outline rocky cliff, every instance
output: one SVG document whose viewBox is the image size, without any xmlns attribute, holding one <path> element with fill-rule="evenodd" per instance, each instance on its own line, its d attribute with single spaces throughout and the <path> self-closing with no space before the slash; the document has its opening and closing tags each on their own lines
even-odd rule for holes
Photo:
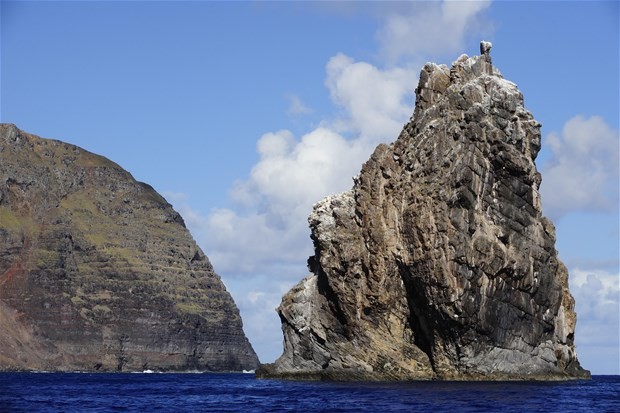
<svg viewBox="0 0 620 413">
<path fill-rule="evenodd" d="M 258 365 L 257 356 L 244 334 L 238 310 L 207 258 L 193 240 L 178 213 L 148 185 L 135 181 L 130 174 L 111 161 L 75 146 L 30 135 L 9 124 L 0 124 L 0 370 L 53 370 L 120 371 L 149 369 L 166 371 L 199 370 L 215 371 L 253 369 Z"/>
<path fill-rule="evenodd" d="M 497 380 L 502 379 L 564 379 L 590 376 L 578 363 L 574 345 L 575 316 L 573 299 L 568 290 L 568 273 L 556 253 L 554 225 L 543 216 L 538 189 L 541 179 L 534 162 L 541 145 L 540 125 L 524 107 L 523 97 L 516 85 L 504 79 L 490 61 L 490 44 L 482 42 L 480 57 L 460 56 L 450 67 L 428 63 L 421 71 L 414 113 L 394 144 L 378 146 L 357 177 L 352 190 L 327 198 L 315 205 L 309 221 L 316 254 L 308 260 L 311 274 L 285 295 L 278 309 L 284 335 L 284 354 L 273 364 L 260 367 L 259 377 L 398 380 L 417 379 Z"/>
</svg>

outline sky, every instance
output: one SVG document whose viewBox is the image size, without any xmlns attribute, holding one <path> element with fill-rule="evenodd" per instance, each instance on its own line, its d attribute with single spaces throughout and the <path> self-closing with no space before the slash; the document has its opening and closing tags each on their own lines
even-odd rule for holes
<svg viewBox="0 0 620 413">
<path fill-rule="evenodd" d="M 587 1 L 335 2 L 1 1 L 0 6 L 0 119 L 38 136 L 63 140 L 109 158 L 158 191 L 182 214 L 190 231 L 210 259 L 240 309 L 246 334 L 263 362 L 271 362 L 282 353 L 282 335 L 276 309 L 283 294 L 308 274 L 305 261 L 313 252 L 307 220 L 313 204 L 330 194 L 345 191 L 378 143 L 394 141 L 413 112 L 418 75 L 425 61 L 451 65 L 461 54 L 478 55 L 479 40 L 491 40 L 493 64 L 524 93 L 526 107 L 542 125 L 543 147 L 536 162 L 543 177 L 541 192 L 544 213 L 556 223 L 559 258 L 567 265 L 578 318 L 576 333 L 577 352 L 582 365 L 596 374 L 620 374 L 619 65 L 619 2 Z"/>
</svg>

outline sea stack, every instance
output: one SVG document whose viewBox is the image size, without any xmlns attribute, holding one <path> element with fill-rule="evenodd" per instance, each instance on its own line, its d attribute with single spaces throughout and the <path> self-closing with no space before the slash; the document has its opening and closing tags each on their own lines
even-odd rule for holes
<svg viewBox="0 0 620 413">
<path fill-rule="evenodd" d="M 352 190 L 328 197 L 315 205 L 309 219 L 315 254 L 307 260 L 311 274 L 288 292 L 277 310 L 282 322 L 284 353 L 275 363 L 261 366 L 257 376 L 302 379 L 365 380 L 409 380 L 432 379 L 455 380 L 559 380 L 590 377 L 578 362 L 574 344 L 576 316 L 566 268 L 557 258 L 554 224 L 542 215 L 539 187 L 542 178 L 534 163 L 541 146 L 541 126 L 524 107 L 523 96 L 515 84 L 504 79 L 491 62 L 489 42 L 481 42 L 481 56 L 460 56 L 450 67 L 427 63 L 420 73 L 414 112 L 394 144 L 380 144 L 355 178 Z"/>
<path fill-rule="evenodd" d="M 9 124 L 0 124 L 0 370 L 91 371 L 237 371 L 255 369 L 259 360 L 243 332 L 238 309 L 205 255 L 193 240 L 180 215 L 149 185 L 136 181 L 129 173 L 111 161 L 73 145 L 28 134 Z"/>
</svg>

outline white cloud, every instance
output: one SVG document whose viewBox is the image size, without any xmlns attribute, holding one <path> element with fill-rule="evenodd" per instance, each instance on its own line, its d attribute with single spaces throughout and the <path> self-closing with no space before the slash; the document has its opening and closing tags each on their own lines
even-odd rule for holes
<svg viewBox="0 0 620 413">
<path fill-rule="evenodd" d="M 304 274 L 304 259 L 311 254 L 311 245 L 306 235 L 306 241 L 300 235 L 307 226 L 304 222 L 296 223 L 290 218 L 285 221 L 286 217 L 281 217 L 270 211 L 258 211 L 244 215 L 238 214 L 229 209 L 217 209 L 212 211 L 208 218 L 205 232 L 210 236 L 204 240 L 209 256 L 218 272 L 228 274 L 234 277 L 250 274 L 254 275 L 270 273 L 275 277 L 294 276 L 282 270 L 276 271 L 276 266 L 285 267 L 295 265 L 294 272 Z"/>
<path fill-rule="evenodd" d="M 361 165 L 361 161 L 370 148 L 359 140 L 347 140 L 339 134 L 328 128 L 318 127 L 289 146 L 287 151 L 278 152 L 261 150 L 266 144 L 265 140 L 273 138 L 271 134 L 263 136 L 258 143 L 261 158 L 252 170 L 250 176 L 251 188 L 275 203 L 274 208 L 284 207 L 289 211 L 303 203 L 306 208 L 331 192 L 344 190 L 351 186 L 351 179 Z"/>
<path fill-rule="evenodd" d="M 575 269 L 570 272 L 570 289 L 575 299 L 578 320 L 576 328 L 576 342 L 578 354 L 582 364 L 586 368 L 595 368 L 599 374 L 620 374 L 620 355 L 617 350 L 620 346 L 620 275 L 598 270 L 589 270 Z M 605 360 L 602 364 L 601 357 Z"/>
<path fill-rule="evenodd" d="M 615 325 L 616 331 L 620 327 L 617 322 L 619 317 L 620 303 L 620 274 L 611 274 L 607 272 L 599 270 L 588 270 L 574 269 L 570 275 L 570 287 L 571 291 L 575 297 L 580 321 L 586 323 L 590 321 L 607 321 L 613 327 L 613 321 L 616 321 Z"/>
<path fill-rule="evenodd" d="M 376 142 L 383 140 L 392 141 L 400 131 L 404 122 L 412 112 L 413 94 L 417 80 L 419 67 L 415 69 L 395 68 L 382 70 L 366 62 L 357 62 L 341 53 L 330 59 L 327 65 L 327 78 L 326 83 L 333 101 L 346 110 L 346 114 L 340 121 L 337 127 L 349 131 L 353 131 L 366 138 Z"/>
<path fill-rule="evenodd" d="M 248 179 L 237 183 L 231 191 L 231 196 L 242 208 L 243 212 L 230 209 L 214 209 L 207 217 L 205 231 L 210 235 L 205 241 L 208 246 L 209 256 L 220 271 L 238 273 L 265 271 L 266 266 L 298 265 L 298 269 L 292 273 L 280 274 L 291 279 L 301 279 L 305 274 L 305 260 L 312 252 L 307 221 L 312 205 L 330 193 L 343 191 L 351 187 L 353 178 L 373 148 L 364 139 L 348 140 L 329 128 L 320 127 L 296 140 L 291 132 L 284 130 L 263 135 L 256 144 L 260 159 L 252 170 Z M 267 272 L 280 273 L 270 268 Z"/>
<path fill-rule="evenodd" d="M 603 212 L 618 211 L 618 178 L 620 143 L 618 131 L 609 127 L 601 117 L 595 116 L 588 118 L 576 115 L 566 123 L 561 135 L 554 132 L 547 136 L 543 143 L 551 150 L 552 159 L 543 165 L 541 169 L 543 180 L 541 190 L 543 205 L 546 214 L 556 219 L 569 212 L 578 211 Z"/>
<path fill-rule="evenodd" d="M 287 97 L 289 101 L 289 107 L 287 111 L 288 115 L 301 115 L 311 113 L 314 111 L 304 104 L 299 96 L 290 93 Z"/>
<path fill-rule="evenodd" d="M 457 53 L 463 50 L 463 41 L 479 34 L 487 23 L 483 21 L 482 12 L 490 6 L 491 1 L 444 1 L 442 2 L 409 2 L 410 12 L 406 13 L 393 12 L 388 16 L 385 25 L 376 33 L 381 46 L 381 54 L 390 62 L 397 62 L 404 59 L 413 60 L 418 60 L 422 57 L 428 58 L 448 53 Z"/>
</svg>

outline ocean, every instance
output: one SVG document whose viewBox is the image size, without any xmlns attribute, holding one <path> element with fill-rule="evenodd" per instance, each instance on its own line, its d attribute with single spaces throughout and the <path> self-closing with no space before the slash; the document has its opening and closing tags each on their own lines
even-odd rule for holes
<svg viewBox="0 0 620 413">
<path fill-rule="evenodd" d="M 620 412 L 620 376 L 594 376 L 592 380 L 561 382 L 361 382 L 350 383 L 328 382 L 300 382 L 256 379 L 253 374 L 205 374 L 57 373 L 0 373 L 0 412 L 200 412 L 452 412 L 546 412 Z"/>
</svg>

